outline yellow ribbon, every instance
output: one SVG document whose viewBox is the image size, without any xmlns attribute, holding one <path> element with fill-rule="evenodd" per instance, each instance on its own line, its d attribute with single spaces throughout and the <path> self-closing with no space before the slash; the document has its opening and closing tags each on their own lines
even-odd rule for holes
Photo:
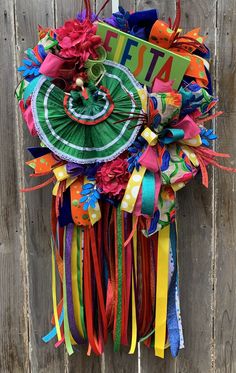
<svg viewBox="0 0 236 373">
<path fill-rule="evenodd" d="M 148 93 L 146 87 L 140 89 L 138 89 L 138 93 L 141 101 L 143 111 L 146 112 L 147 112 L 148 97 Z"/>
<path fill-rule="evenodd" d="M 60 327 L 59 322 L 57 304 L 56 285 L 56 279 L 55 262 L 55 258 L 53 246 L 52 244 L 52 253 L 51 257 L 52 263 L 52 291 L 53 309 L 54 317 L 57 334 L 58 341 L 60 341 L 62 339 Z"/>
<path fill-rule="evenodd" d="M 147 141 L 150 146 L 155 146 L 157 144 L 158 136 L 157 134 L 152 131 L 151 130 L 149 127 L 146 127 L 142 133 L 141 136 Z"/>
<path fill-rule="evenodd" d="M 69 177 L 66 181 L 66 189 L 72 184 L 73 184 L 76 179 L 78 178 L 74 177 Z M 54 186 L 52 193 L 55 197 L 57 195 L 59 186 L 60 185 L 60 181 L 57 181 Z"/>
<path fill-rule="evenodd" d="M 182 144 L 185 144 L 190 146 L 197 147 L 201 145 L 202 143 L 202 141 L 200 135 L 199 135 L 195 136 L 195 137 L 191 139 L 182 140 L 178 141 Z"/>
<path fill-rule="evenodd" d="M 69 178 L 71 176 L 67 173 L 66 166 L 67 165 L 61 165 L 63 166 L 56 167 L 53 171 L 54 174 L 57 180 L 58 181 L 62 181 Z"/>
<path fill-rule="evenodd" d="M 164 354 L 166 335 L 167 304 L 168 296 L 168 279 L 169 257 L 170 231 L 170 226 L 168 225 L 159 232 L 158 241 L 157 271 L 156 290 L 156 300 L 155 323 L 155 337 L 154 344 L 155 356 L 159 357 L 164 358 Z"/>
<path fill-rule="evenodd" d="M 132 302 L 132 333 L 131 344 L 129 352 L 129 354 L 134 354 L 136 348 L 137 340 L 137 324 L 136 311 L 136 307 L 135 292 L 134 279 L 138 280 L 137 279 L 137 231 L 135 231 L 133 238 L 133 247 L 134 263 L 134 267 L 132 271 L 132 289 L 131 287 L 132 294 L 131 298 Z M 134 216 L 133 218 L 133 225 L 134 223 Z"/>
<path fill-rule="evenodd" d="M 186 186 L 187 185 L 183 182 L 181 182 L 177 183 L 171 184 L 171 186 L 174 192 L 176 192 Z"/>
<path fill-rule="evenodd" d="M 184 146 L 181 146 L 182 151 L 184 152 L 194 166 L 197 167 L 199 166 L 199 162 L 197 158 L 195 153 L 186 145 L 182 145 Z"/>
<path fill-rule="evenodd" d="M 58 189 L 61 181 L 67 180 L 66 181 L 66 189 L 78 178 L 76 177 L 72 177 L 67 173 L 66 166 L 64 165 L 62 166 L 61 166 L 54 168 L 53 172 L 55 176 L 57 181 L 54 186 L 52 193 L 55 197 L 57 195 Z"/>
<path fill-rule="evenodd" d="M 135 167 L 132 174 L 128 182 L 124 196 L 121 203 L 121 208 L 122 210 L 127 212 L 132 213 L 139 193 L 144 175 L 146 171 L 146 168 L 142 166 L 142 168 L 141 166 L 138 172 Z"/>
<path fill-rule="evenodd" d="M 146 171 L 146 167 L 142 166 L 141 166 L 139 170 L 139 172 L 135 167 L 130 178 L 128 182 L 124 196 L 121 203 L 121 208 L 122 210 L 127 212 L 132 213 L 135 206 L 136 202 L 142 183 L 143 178 Z M 152 131 L 151 131 L 149 127 L 145 128 L 141 135 L 148 143 L 151 146 L 155 146 L 157 142 L 158 136 Z"/>
</svg>

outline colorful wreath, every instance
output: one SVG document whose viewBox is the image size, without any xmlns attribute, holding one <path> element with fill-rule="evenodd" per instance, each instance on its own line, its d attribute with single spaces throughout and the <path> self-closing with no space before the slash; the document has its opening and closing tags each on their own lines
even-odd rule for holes
<svg viewBox="0 0 236 373">
<path fill-rule="evenodd" d="M 213 97 L 208 60 L 211 54 L 205 44 L 205 37 L 199 36 L 199 29 L 195 29 L 183 35 L 179 28 L 181 3 L 177 0 L 177 15 L 173 25 L 158 19 L 158 11 L 154 9 L 130 13 L 120 7 L 118 12 L 103 20 L 91 11 L 90 2 L 86 1 L 84 11 L 57 29 L 39 27 L 39 43 L 32 49 L 27 49 L 26 56 L 18 70 L 22 73 L 23 79 L 15 90 L 20 108 L 31 135 L 40 137 L 40 146 L 28 149 L 34 158 L 26 163 L 34 170 L 34 177 L 47 176 L 46 182 L 23 191 L 35 190 L 53 183 L 51 218 L 53 329 L 42 339 L 47 342 L 57 337 L 56 348 L 64 342 L 68 353 L 72 354 L 76 345 L 88 344 L 88 353 L 102 354 L 110 331 L 112 333 L 115 351 L 119 350 L 121 345 L 130 345 L 130 354 L 134 353 L 138 340 L 153 348 L 156 356 L 164 357 L 164 351 L 169 345 L 174 358 L 184 345 L 180 314 L 175 219 L 175 193 L 201 172 L 203 185 L 208 186 L 208 164 L 230 171 L 236 171 L 218 164 L 217 157 L 229 157 L 211 150 L 210 145 L 217 137 L 213 130 L 205 127 L 205 123 L 222 113 L 212 111 L 218 100 Z M 56 266 L 62 291 L 57 295 Z"/>
</svg>

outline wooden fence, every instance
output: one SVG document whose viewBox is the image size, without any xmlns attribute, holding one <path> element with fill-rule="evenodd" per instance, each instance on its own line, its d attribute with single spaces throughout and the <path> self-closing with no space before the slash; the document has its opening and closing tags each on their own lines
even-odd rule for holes
<svg viewBox="0 0 236 373">
<path fill-rule="evenodd" d="M 0 372 L 37 372 L 131 373 L 135 372 L 160 373 L 236 373 L 236 365 L 236 216 L 235 175 L 215 171 L 211 172 L 211 181 L 208 191 L 202 187 L 200 177 L 193 183 L 178 193 L 179 263 L 182 313 L 186 347 L 174 361 L 168 352 L 165 360 L 154 358 L 152 352 L 141 346 L 134 356 L 128 356 L 124 349 L 119 353 L 113 353 L 111 342 L 107 347 L 104 356 L 88 358 L 83 347 L 69 359 L 62 347 L 55 351 L 53 344 L 44 345 L 40 337 L 48 331 L 52 310 L 50 288 L 49 206 L 50 202 L 48 189 L 26 194 L 19 193 L 20 187 L 28 185 L 29 178 L 23 162 L 29 158 L 25 149 L 35 144 L 30 137 L 18 114 L 14 97 L 14 89 L 19 79 L 16 69 L 26 48 L 35 45 L 37 24 L 58 26 L 68 17 L 75 15 L 81 7 L 81 0 L 0 0 L 0 85 L 1 89 L 0 108 L 0 145 L 1 151 L 0 168 L 1 172 L 0 195 L 1 206 L 0 227 Z M 216 93 L 221 99 L 219 106 L 225 113 L 214 123 L 220 139 L 216 150 L 232 153 L 231 165 L 236 167 L 236 37 L 236 17 L 235 0 L 182 0 L 182 24 L 184 31 L 200 26 L 203 34 L 208 36 L 208 44 L 212 53 L 212 75 Z M 149 0 L 138 3 L 123 0 L 119 3 L 129 9 L 155 7 L 166 20 L 175 15 L 175 0 Z M 97 0 L 94 6 L 98 9 L 104 0 Z M 112 10 L 109 5 L 105 11 L 108 15 Z"/>
</svg>

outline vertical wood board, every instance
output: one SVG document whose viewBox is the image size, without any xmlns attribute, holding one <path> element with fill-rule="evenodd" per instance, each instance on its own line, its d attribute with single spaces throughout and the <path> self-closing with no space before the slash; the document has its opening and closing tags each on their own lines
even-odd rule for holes
<svg viewBox="0 0 236 373">
<path fill-rule="evenodd" d="M 235 347 L 236 331 L 236 274 L 235 270 L 236 266 L 236 197 L 235 190 L 236 178 L 235 174 L 231 174 L 217 169 L 215 180 L 215 235 L 216 257 L 215 275 L 216 280 L 214 310 L 215 322 L 214 334 L 215 342 L 214 368 L 217 373 L 232 373 L 236 371 L 236 351 Z M 227 166 L 236 167 L 236 131 L 235 127 L 236 119 L 236 43 L 235 39 L 236 23 L 235 1 L 231 0 L 224 1 L 218 0 L 218 7 L 217 38 L 217 54 L 218 58 L 217 75 L 217 79 L 218 95 L 220 99 L 218 108 L 224 111 L 223 115 L 216 120 L 216 129 L 219 140 L 217 143 L 217 151 L 231 154 L 231 159 L 220 160 L 220 162 Z"/>
<path fill-rule="evenodd" d="M 0 163 L 1 176 L 0 191 L 0 297 L 1 301 L 0 312 L 0 328 L 1 332 L 0 347 L 0 372 L 27 372 L 29 368 L 28 343 L 27 338 L 28 334 L 27 315 L 27 297 L 26 278 L 25 274 L 26 268 L 26 260 L 24 246 L 23 215 L 22 198 L 19 190 L 21 182 L 21 173 L 19 170 L 19 159 L 21 159 L 19 145 L 19 133 L 16 122 L 16 113 L 14 103 L 14 91 L 16 83 L 15 62 L 15 35 L 14 12 L 13 2 L 2 0 L 0 3 L 0 38 L 1 58 L 0 81 L 1 90 L 0 109 L 0 132 L 1 130 L 0 143 L 1 154 Z"/>
</svg>

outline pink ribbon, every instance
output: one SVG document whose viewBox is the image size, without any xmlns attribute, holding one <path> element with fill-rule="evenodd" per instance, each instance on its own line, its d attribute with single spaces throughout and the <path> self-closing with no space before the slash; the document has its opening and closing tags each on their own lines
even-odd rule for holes
<svg viewBox="0 0 236 373">
<path fill-rule="evenodd" d="M 173 129 L 182 129 L 184 132 L 184 136 L 183 140 L 191 139 L 195 137 L 200 134 L 200 130 L 198 126 L 194 121 L 189 115 L 186 115 L 183 119 L 176 124 L 177 125 L 172 126 Z"/>
<path fill-rule="evenodd" d="M 69 66 L 71 62 L 75 63 L 75 59 L 66 59 L 66 60 L 57 55 L 51 54 L 53 53 L 48 53 L 47 57 L 45 59 L 42 64 L 40 68 L 40 73 L 48 77 L 55 78 L 59 78 L 57 77 L 64 78 L 62 77 L 68 78 L 74 75 L 74 67 L 70 69 Z"/>
</svg>

